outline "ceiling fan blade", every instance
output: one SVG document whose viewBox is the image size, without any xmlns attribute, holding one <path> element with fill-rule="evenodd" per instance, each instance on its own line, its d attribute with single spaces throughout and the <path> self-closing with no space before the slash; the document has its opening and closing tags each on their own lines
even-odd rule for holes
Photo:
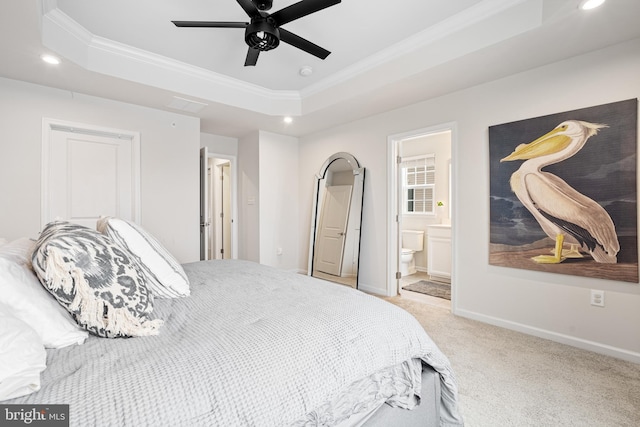
<svg viewBox="0 0 640 427">
<path fill-rule="evenodd" d="M 319 58 L 324 60 L 331 52 L 301 37 L 282 28 L 279 28 L 280 36 L 280 41 L 287 43 L 304 51 Z"/>
<path fill-rule="evenodd" d="M 250 24 L 243 22 L 229 22 L 207 21 L 172 21 L 176 27 L 192 27 L 215 28 L 245 28 Z"/>
<path fill-rule="evenodd" d="M 244 65 L 247 66 L 255 66 L 257 62 L 260 51 L 260 50 L 249 47 Z"/>
<path fill-rule="evenodd" d="M 279 26 L 313 13 L 342 2 L 339 0 L 302 0 L 271 14 L 271 18 L 273 18 L 277 24 Z"/>
<path fill-rule="evenodd" d="M 257 18 L 261 17 L 260 11 L 258 9 L 254 3 L 250 0 L 237 0 L 238 4 L 242 7 L 249 17 L 253 18 Z"/>
</svg>

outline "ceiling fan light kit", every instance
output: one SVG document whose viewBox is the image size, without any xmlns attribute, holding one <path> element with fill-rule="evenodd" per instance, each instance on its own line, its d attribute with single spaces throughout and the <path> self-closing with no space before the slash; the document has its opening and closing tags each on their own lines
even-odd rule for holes
<svg viewBox="0 0 640 427">
<path fill-rule="evenodd" d="M 236 0 L 250 18 L 251 22 L 190 21 L 171 21 L 178 27 L 227 28 L 245 28 L 245 42 L 249 47 L 244 66 L 255 66 L 260 52 L 275 49 L 282 41 L 319 58 L 324 60 L 331 52 L 281 27 L 282 25 L 337 4 L 342 0 L 302 0 L 271 14 L 264 12 L 272 7 L 272 0 Z"/>
<path fill-rule="evenodd" d="M 245 32 L 245 41 L 250 48 L 265 51 L 271 50 L 277 47 L 280 41 L 280 32 L 275 26 L 271 25 L 266 21 L 255 21 L 248 25 Z"/>
</svg>

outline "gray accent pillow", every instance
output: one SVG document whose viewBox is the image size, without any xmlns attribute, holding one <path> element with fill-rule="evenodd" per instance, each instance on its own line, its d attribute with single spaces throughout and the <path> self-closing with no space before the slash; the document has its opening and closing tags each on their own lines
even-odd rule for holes
<svg viewBox="0 0 640 427">
<path fill-rule="evenodd" d="M 33 268 L 42 284 L 73 317 L 78 324 L 94 335 L 107 338 L 156 335 L 163 320 L 153 320 L 149 317 L 153 309 L 153 299 L 142 278 L 139 265 L 125 252 L 118 248 L 109 238 L 90 228 L 63 221 L 48 223 L 43 230 L 34 248 L 32 259 Z"/>
</svg>

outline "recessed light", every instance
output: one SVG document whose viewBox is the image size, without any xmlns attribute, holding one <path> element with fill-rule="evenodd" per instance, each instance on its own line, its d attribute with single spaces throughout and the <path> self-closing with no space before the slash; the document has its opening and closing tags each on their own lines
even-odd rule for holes
<svg viewBox="0 0 640 427">
<path fill-rule="evenodd" d="M 293 122 L 293 118 L 289 116 L 285 116 L 283 119 L 284 123 L 289 124 Z"/>
<path fill-rule="evenodd" d="M 53 65 L 57 65 L 60 64 L 60 59 L 52 55 L 47 54 L 43 54 L 42 56 L 41 54 L 41 59 L 45 62 Z"/>
<path fill-rule="evenodd" d="M 588 10 L 596 8 L 602 5 L 606 0 L 582 0 L 579 5 L 580 10 Z"/>
</svg>

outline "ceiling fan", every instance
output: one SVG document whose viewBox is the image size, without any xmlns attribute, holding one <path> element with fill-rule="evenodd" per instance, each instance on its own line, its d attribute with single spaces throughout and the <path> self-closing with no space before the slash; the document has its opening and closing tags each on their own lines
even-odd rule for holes
<svg viewBox="0 0 640 427">
<path fill-rule="evenodd" d="M 342 0 L 302 0 L 271 14 L 265 12 L 271 9 L 273 0 L 237 0 L 238 4 L 242 7 L 250 18 L 250 22 L 189 21 L 171 21 L 178 27 L 232 28 L 245 28 L 245 42 L 249 47 L 244 66 L 255 66 L 260 52 L 276 48 L 281 40 L 282 41 L 324 60 L 331 52 L 281 27 L 282 25 L 337 4 Z"/>
</svg>

